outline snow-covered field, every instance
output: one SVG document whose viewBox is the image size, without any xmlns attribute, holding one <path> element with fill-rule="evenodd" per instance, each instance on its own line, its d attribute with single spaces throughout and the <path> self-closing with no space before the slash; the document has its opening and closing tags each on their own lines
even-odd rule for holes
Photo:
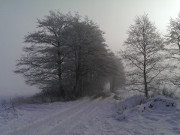
<svg viewBox="0 0 180 135">
<path fill-rule="evenodd" d="M 103 98 L 94 99 L 84 98 L 76 101 L 66 102 L 60 102 L 45 104 L 32 104 L 20 105 L 12 109 L 11 105 L 9 105 L 10 109 L 8 111 L 8 106 L 5 110 L 1 105 L 0 114 L 0 134 L 3 135 L 180 135 L 180 101 L 175 101 L 169 98 L 158 96 L 148 100 L 142 96 L 134 96 L 123 101 L 118 101 L 111 98 L 101 99 Z"/>
</svg>

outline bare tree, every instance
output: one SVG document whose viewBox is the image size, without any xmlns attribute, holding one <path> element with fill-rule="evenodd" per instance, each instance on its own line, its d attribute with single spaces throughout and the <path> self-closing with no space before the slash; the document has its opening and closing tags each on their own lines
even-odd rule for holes
<svg viewBox="0 0 180 135">
<path fill-rule="evenodd" d="M 179 80 L 180 78 L 179 70 L 180 66 L 179 67 L 180 57 L 180 13 L 179 13 L 177 18 L 173 19 L 171 17 L 170 22 L 167 30 L 167 34 L 165 35 L 166 39 L 166 49 L 169 55 L 168 56 L 169 62 L 170 60 L 169 64 L 170 62 L 169 70 L 171 71 L 170 73 L 171 77 L 170 79 L 171 83 L 172 83 L 177 86 L 180 86 Z"/>
<path fill-rule="evenodd" d="M 131 66 L 127 69 L 127 75 L 131 76 L 130 77 L 130 84 L 135 88 L 136 86 L 143 86 L 144 92 L 146 97 L 150 96 L 149 95 L 148 93 L 150 89 L 153 82 L 157 77 L 164 69 L 159 63 L 162 61 L 161 52 L 163 48 L 163 40 L 160 36 L 160 35 L 157 31 L 155 26 L 150 22 L 148 16 L 146 15 L 142 15 L 144 16 L 137 17 L 135 21 L 135 24 L 130 26 L 130 28 L 128 32 L 128 37 L 124 44 L 126 46 L 126 50 L 122 52 L 123 57 L 126 61 L 127 59 L 127 64 Z M 140 90 L 140 87 L 136 88 Z"/>
<path fill-rule="evenodd" d="M 180 53 L 180 12 L 178 16 L 176 19 L 172 19 L 171 17 L 170 22 L 170 23 L 167 30 L 168 32 L 168 34 L 166 36 L 167 43 L 168 43 L 175 52 L 174 52 L 176 55 L 178 50 Z"/>
<path fill-rule="evenodd" d="M 37 85 L 46 92 L 49 88 L 50 90 L 55 92 L 51 92 L 51 94 L 54 93 L 65 96 L 64 95 L 64 91 L 62 83 L 63 79 L 63 72 L 65 69 L 63 65 L 64 61 L 65 58 L 68 53 L 68 50 L 66 46 L 66 41 L 64 39 L 63 33 L 65 33 L 66 29 L 70 24 L 72 18 L 71 14 L 68 14 L 64 15 L 58 12 L 56 13 L 52 11 L 50 11 L 50 15 L 41 20 L 38 20 L 38 26 L 37 24 L 38 31 L 31 33 L 28 34 L 25 38 L 25 43 L 30 43 L 30 46 L 24 47 L 24 51 L 25 53 L 18 62 L 16 71 L 14 72 L 22 74 L 26 79 L 26 83 L 30 84 L 31 85 Z"/>
</svg>

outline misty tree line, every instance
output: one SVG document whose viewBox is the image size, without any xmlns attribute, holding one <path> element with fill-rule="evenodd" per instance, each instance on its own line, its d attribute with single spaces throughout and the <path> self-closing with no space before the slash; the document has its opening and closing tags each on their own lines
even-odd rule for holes
<svg viewBox="0 0 180 135">
<path fill-rule="evenodd" d="M 70 98 L 79 97 L 87 95 L 94 95 L 100 93 L 104 90 L 106 84 L 110 84 L 110 90 L 113 92 L 125 85 L 128 90 L 136 90 L 145 94 L 146 97 L 156 93 L 162 94 L 165 85 L 172 86 L 180 86 L 179 80 L 180 78 L 178 65 L 180 58 L 180 14 L 177 19 L 171 19 L 168 28 L 167 35 L 163 36 L 159 33 L 154 24 L 151 22 L 146 14 L 142 16 L 136 17 L 135 22 L 128 30 L 128 37 L 124 43 L 125 49 L 119 53 L 122 59 L 118 58 L 115 54 L 108 49 L 103 37 L 103 33 L 97 25 L 86 17 L 84 18 L 77 14 L 73 15 L 70 13 L 66 14 L 50 11 L 50 14 L 37 22 L 37 31 L 30 33 L 25 37 L 25 43 L 29 44 L 23 50 L 24 53 L 18 61 L 15 72 L 23 75 L 26 79 L 26 84 L 35 85 L 41 89 L 43 94 L 54 97 Z M 126 72 L 123 67 L 124 63 Z"/>
<path fill-rule="evenodd" d="M 43 94 L 50 96 L 56 97 L 69 98 L 80 97 L 86 95 L 90 95 L 97 94 L 103 91 L 105 84 L 110 83 L 111 92 L 122 86 L 125 80 L 124 72 L 123 67 L 121 60 L 114 55 L 108 48 L 103 37 L 103 33 L 96 24 L 87 18 L 88 17 L 83 18 L 78 14 L 72 15 L 71 13 L 65 14 L 58 12 L 50 11 L 50 14 L 37 22 L 38 23 L 37 28 L 39 30 L 28 34 L 25 38 L 25 43 L 28 43 L 28 46 L 24 47 L 23 50 L 24 53 L 18 61 L 17 68 L 15 72 L 23 75 L 26 79 L 26 83 L 32 85 L 36 85 L 41 89 Z"/>
</svg>

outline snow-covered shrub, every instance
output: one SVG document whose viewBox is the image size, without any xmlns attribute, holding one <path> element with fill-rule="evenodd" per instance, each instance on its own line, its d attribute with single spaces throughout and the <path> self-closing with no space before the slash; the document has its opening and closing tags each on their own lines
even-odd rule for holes
<svg viewBox="0 0 180 135">
<path fill-rule="evenodd" d="M 94 99 L 98 98 L 102 97 L 100 98 L 105 98 L 110 97 L 112 93 L 108 92 L 100 92 L 98 93 L 94 96 L 93 97 Z"/>
<path fill-rule="evenodd" d="M 126 99 L 127 100 L 125 100 L 121 102 L 117 104 L 119 105 L 117 105 L 119 110 L 125 110 L 131 108 L 132 108 L 143 103 L 145 103 L 146 99 L 146 97 L 142 95 L 135 95 L 131 97 Z"/>
<path fill-rule="evenodd" d="M 178 93 L 177 95 L 178 88 L 175 86 L 172 87 L 168 86 L 170 87 L 164 86 L 160 86 L 162 87 L 158 87 L 160 88 L 154 91 L 150 94 L 152 98 L 153 97 L 159 95 L 164 95 L 162 96 L 169 97 L 174 99 L 178 99 Z"/>
<path fill-rule="evenodd" d="M 166 96 L 162 96 L 158 95 L 160 96 L 156 96 L 147 100 L 146 103 L 138 107 L 140 109 L 137 109 L 143 112 L 146 111 L 171 111 L 175 109 L 176 105 L 176 101 L 171 98 L 165 97 Z"/>
<path fill-rule="evenodd" d="M 125 119 L 126 115 L 125 117 L 125 112 L 126 112 L 130 109 L 136 107 L 137 105 L 141 105 L 141 104 L 145 103 L 147 98 L 145 96 L 141 95 L 135 95 L 131 97 L 126 99 L 123 101 L 117 104 L 117 115 L 115 115 L 115 118 L 119 120 Z"/>
<path fill-rule="evenodd" d="M 139 95 L 135 95 L 125 100 L 124 101 L 117 104 L 117 112 L 115 116 L 116 119 L 121 120 L 131 116 L 137 116 L 133 114 L 138 114 L 140 115 L 145 112 L 150 113 L 161 113 L 166 114 L 175 110 L 176 106 L 176 101 L 171 98 L 170 98 L 163 96 L 156 96 L 152 98 L 148 99 L 143 96 Z"/>
<path fill-rule="evenodd" d="M 12 100 L 8 101 L 5 100 L 1 102 L 0 109 L 0 118 L 3 119 L 8 120 L 9 119 L 18 118 L 18 114 L 16 108 L 15 109 L 15 104 Z"/>
<path fill-rule="evenodd" d="M 50 103 L 58 101 L 64 101 L 62 100 L 58 97 L 46 96 L 42 94 L 38 94 L 28 97 L 18 97 L 12 100 L 17 104 L 39 104 Z"/>
</svg>

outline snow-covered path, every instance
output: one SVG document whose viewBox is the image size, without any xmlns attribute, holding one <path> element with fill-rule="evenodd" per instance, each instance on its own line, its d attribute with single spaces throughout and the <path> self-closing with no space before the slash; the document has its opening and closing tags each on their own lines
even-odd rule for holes
<svg viewBox="0 0 180 135">
<path fill-rule="evenodd" d="M 63 103 L 56 103 L 40 105 L 27 105 L 21 106 L 17 108 L 18 114 L 22 114 L 17 118 L 12 119 L 4 121 L 0 118 L 0 131 L 1 135 L 176 135 L 180 134 L 180 109 L 168 113 L 153 111 L 152 112 L 148 111 L 142 113 L 135 111 L 133 113 L 129 114 L 127 118 L 123 120 L 118 120 L 115 118 L 116 106 L 116 102 L 110 99 L 83 99 L 71 102 Z"/>
</svg>

